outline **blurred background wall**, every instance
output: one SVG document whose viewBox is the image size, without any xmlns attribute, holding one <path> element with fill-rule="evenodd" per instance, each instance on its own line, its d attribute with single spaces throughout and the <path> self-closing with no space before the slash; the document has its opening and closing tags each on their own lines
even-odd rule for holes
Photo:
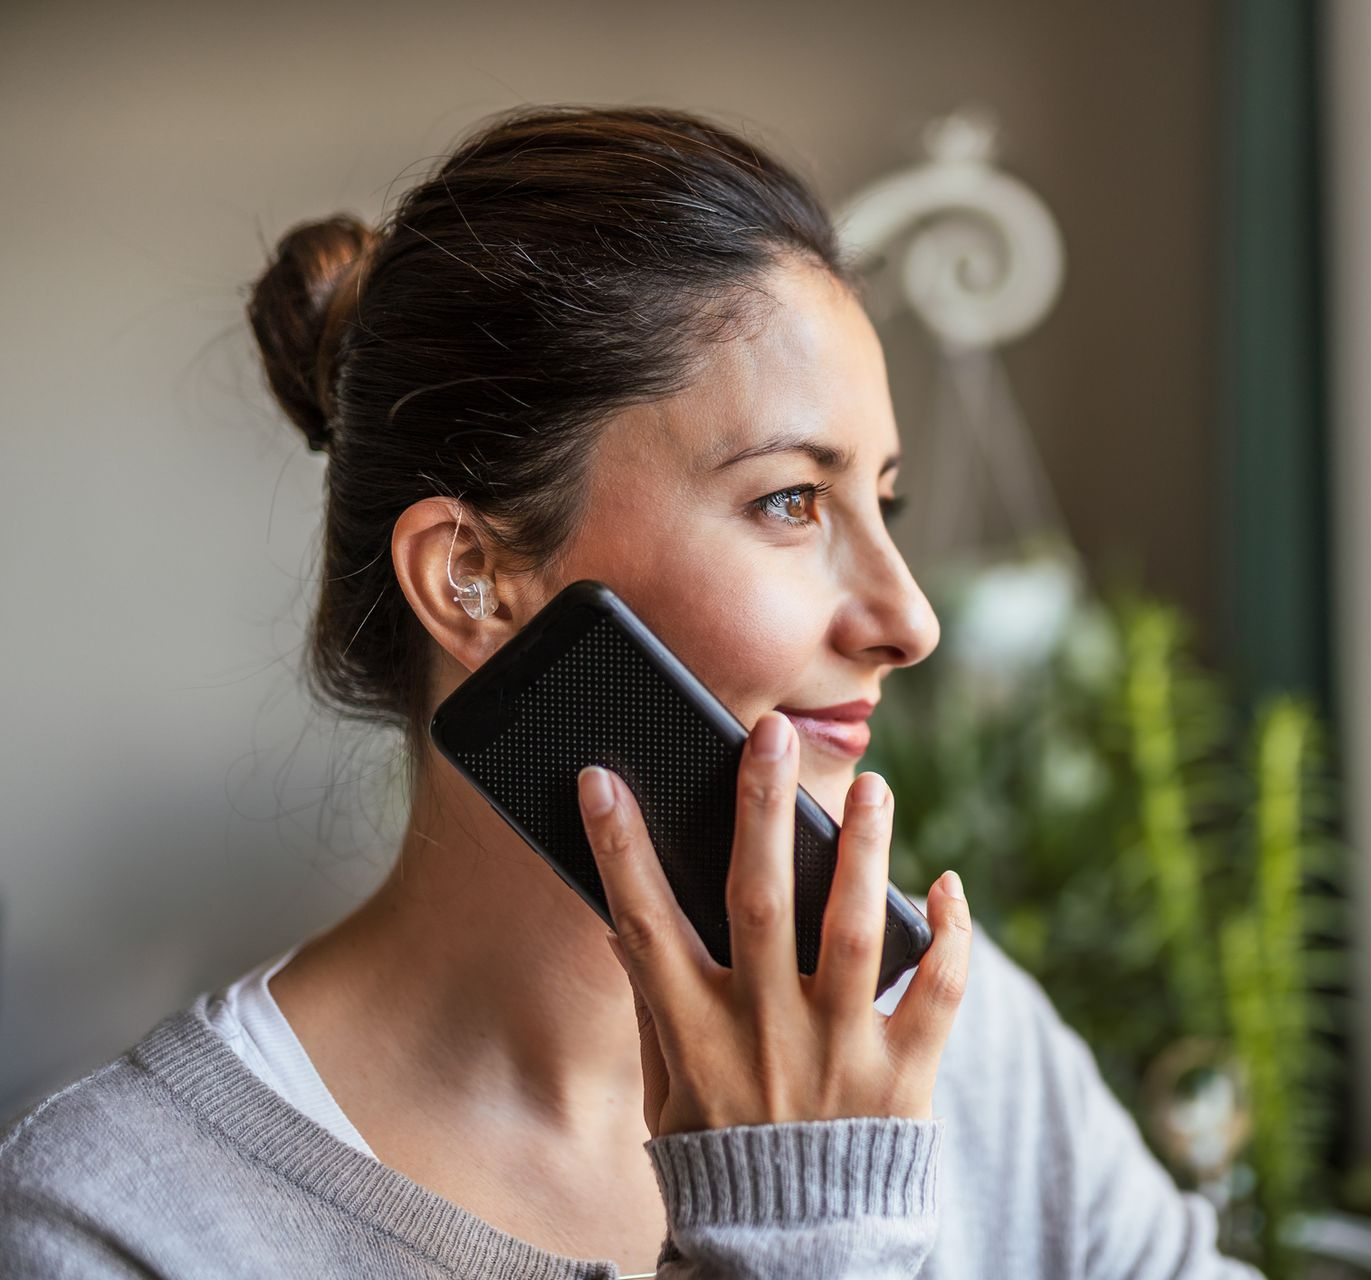
<svg viewBox="0 0 1371 1280">
<path fill-rule="evenodd" d="M 980 0 L 660 6 L 589 0 L 577 6 L 243 4 L 187 7 L 136 0 L 124 6 L 11 3 L 0 20 L 0 189 L 4 218 L 0 353 L 5 640 L 4 831 L 0 857 L 0 1114 L 7 1114 L 123 1047 L 174 1006 L 341 914 L 386 868 L 403 819 L 387 786 L 390 743 L 346 733 L 312 715 L 295 686 L 295 658 L 309 606 L 323 464 L 271 410 L 247 347 L 242 294 L 273 240 L 293 222 L 347 208 L 376 218 L 389 195 L 484 113 L 523 101 L 658 103 L 698 110 L 745 127 L 801 169 L 830 202 L 915 157 L 920 124 L 967 101 L 987 103 L 1002 119 L 1001 160 L 1046 200 L 1066 236 L 1067 280 L 1056 310 L 1005 359 L 1075 538 L 1093 564 L 1125 563 L 1198 616 L 1215 648 L 1223 605 L 1217 418 L 1219 6 L 1209 0 L 1158 0 L 1146 6 Z M 925 408 L 916 355 L 893 334 L 886 348 L 903 432 L 916 433 Z"/>
</svg>

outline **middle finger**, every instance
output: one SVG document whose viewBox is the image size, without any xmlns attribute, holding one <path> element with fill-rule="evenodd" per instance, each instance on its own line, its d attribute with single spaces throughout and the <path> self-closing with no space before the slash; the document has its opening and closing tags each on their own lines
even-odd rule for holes
<svg viewBox="0 0 1371 1280">
<path fill-rule="evenodd" d="M 799 750 L 797 735 L 788 718 L 778 711 L 767 711 L 754 726 L 741 759 L 738 778 L 736 823 L 726 888 L 734 976 L 758 1005 L 799 986 L 794 915 L 794 829 Z M 778 755 L 768 755 L 767 746 L 780 749 Z"/>
</svg>

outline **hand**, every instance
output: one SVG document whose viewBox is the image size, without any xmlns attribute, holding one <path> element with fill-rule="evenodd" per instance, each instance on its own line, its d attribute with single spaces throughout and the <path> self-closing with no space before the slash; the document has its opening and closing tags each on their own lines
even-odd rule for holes
<svg viewBox="0 0 1371 1280">
<path fill-rule="evenodd" d="M 768 710 L 753 727 L 739 767 L 735 834 L 726 888 L 733 968 L 714 962 L 674 897 L 629 787 L 610 771 L 600 771 L 613 796 L 608 808 L 595 813 L 592 767 L 580 771 L 579 790 L 583 819 L 618 935 L 609 939 L 633 986 L 640 1030 L 645 1092 L 644 1115 L 652 1137 L 685 1131 L 764 1123 L 874 1115 L 929 1118 L 936 1070 L 965 987 L 971 934 L 970 915 L 955 873 L 947 872 L 930 888 L 927 913 L 935 936 L 902 1000 L 889 1018 L 873 1007 L 883 945 L 893 798 L 881 775 L 870 771 L 856 778 L 846 798 L 834 878 L 824 914 L 819 958 L 813 975 L 798 972 L 794 926 L 794 827 L 799 753 L 796 732 L 784 714 Z M 783 750 L 770 760 L 759 747 L 773 730 Z"/>
</svg>

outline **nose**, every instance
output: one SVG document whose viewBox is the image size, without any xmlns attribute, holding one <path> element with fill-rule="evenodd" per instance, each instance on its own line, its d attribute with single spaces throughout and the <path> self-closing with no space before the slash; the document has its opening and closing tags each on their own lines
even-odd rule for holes
<svg viewBox="0 0 1371 1280">
<path fill-rule="evenodd" d="M 940 625 L 929 601 L 915 579 L 902 553 L 882 524 L 880 533 L 862 544 L 847 567 L 850 588 L 835 620 L 835 643 L 854 659 L 897 667 L 915 665 L 934 651 L 940 639 Z"/>
</svg>

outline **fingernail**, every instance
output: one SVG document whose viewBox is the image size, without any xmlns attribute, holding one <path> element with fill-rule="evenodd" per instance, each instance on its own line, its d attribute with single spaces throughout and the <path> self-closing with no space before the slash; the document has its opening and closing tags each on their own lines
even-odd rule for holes
<svg viewBox="0 0 1371 1280">
<path fill-rule="evenodd" d="M 755 727 L 751 738 L 753 754 L 760 760 L 773 761 L 780 759 L 787 749 L 791 730 L 789 722 L 783 714 L 769 712 L 764 714 Z"/>
<path fill-rule="evenodd" d="M 854 799 L 857 804 L 878 807 L 883 803 L 886 792 L 886 785 L 883 778 L 877 773 L 868 771 L 859 776 L 854 785 Z"/>
<path fill-rule="evenodd" d="M 621 948 L 614 933 L 606 930 L 606 940 L 619 965 L 624 969 L 626 974 L 628 971 L 626 962 Z"/>
<path fill-rule="evenodd" d="M 949 897 L 960 900 L 965 900 L 965 895 L 961 879 L 955 871 L 949 869 L 944 872 L 941 878 L 942 886 Z"/>
<path fill-rule="evenodd" d="M 578 784 L 582 803 L 586 813 L 593 817 L 601 816 L 609 811 L 615 803 L 615 796 L 611 780 L 607 771 L 599 766 L 586 766 L 578 773 Z"/>
</svg>

